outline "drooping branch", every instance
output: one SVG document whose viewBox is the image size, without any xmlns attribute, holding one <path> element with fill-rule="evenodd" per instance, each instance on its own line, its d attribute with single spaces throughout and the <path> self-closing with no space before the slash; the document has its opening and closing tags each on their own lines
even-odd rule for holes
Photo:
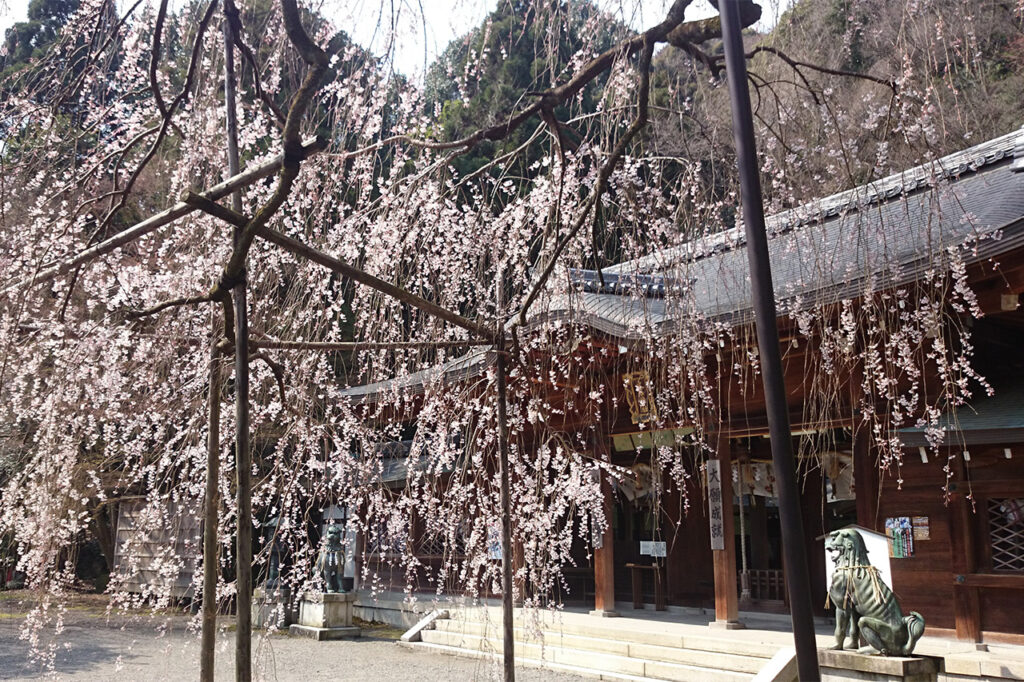
<svg viewBox="0 0 1024 682">
<path fill-rule="evenodd" d="M 816 64 L 795 59 L 776 47 L 764 45 L 759 45 L 745 55 L 748 60 L 760 53 L 768 53 L 776 56 L 787 64 L 803 78 L 802 69 L 808 69 L 828 75 L 862 79 L 882 85 L 890 89 L 895 93 L 900 92 L 896 81 L 875 76 L 871 74 L 831 68 Z"/>
<path fill-rule="evenodd" d="M 158 133 L 144 157 L 136 166 L 123 188 L 117 189 L 117 172 L 114 173 L 114 190 L 104 195 L 111 198 L 119 197 L 117 203 L 104 215 L 97 230 L 97 234 L 102 234 L 119 211 L 126 205 L 129 194 L 142 173 L 156 154 L 173 122 L 173 117 L 178 108 L 190 92 L 198 67 L 202 60 L 202 46 L 205 33 L 213 16 L 218 0 L 211 0 L 197 28 L 185 81 L 179 93 L 167 108 L 161 108 L 162 120 Z M 159 47 L 159 40 L 154 37 L 154 50 Z M 152 75 L 155 84 L 155 71 Z M 155 64 L 151 64 L 151 69 L 155 68 Z"/>
<path fill-rule="evenodd" d="M 149 68 L 150 88 L 156 105 L 163 119 L 170 119 L 171 115 L 164 101 L 158 81 L 158 69 L 162 48 L 162 39 L 168 4 L 168 0 L 161 0 L 155 22 Z"/>
<path fill-rule="evenodd" d="M 0 294 L 7 294 L 32 286 L 48 282 L 75 269 L 134 241 L 197 210 L 195 205 L 181 201 L 170 208 L 146 219 L 92 247 L 41 266 L 35 274 L 7 285 L 0 290 Z M 203 192 L 200 196 L 212 201 L 219 200 L 237 189 L 246 187 L 271 176 L 281 168 L 285 154 L 280 154 L 275 158 L 237 175 Z M 308 156 L 320 152 L 326 145 L 325 140 L 313 139 L 302 144 L 303 153 Z"/>
<path fill-rule="evenodd" d="M 237 7 L 232 4 L 225 8 L 225 14 L 233 26 L 234 42 L 253 71 L 253 77 L 256 94 L 264 103 L 274 116 L 274 120 L 278 127 L 283 127 L 287 117 L 270 95 L 263 87 L 260 77 L 259 67 L 254 53 L 242 37 L 243 31 Z"/>
<path fill-rule="evenodd" d="M 526 298 L 518 317 L 518 325 L 524 325 L 529 310 L 552 273 L 561 254 L 586 221 L 592 209 L 596 211 L 609 179 L 615 168 L 633 139 L 648 123 L 648 103 L 650 91 L 650 65 L 653 54 L 654 42 L 645 43 L 639 66 L 640 82 L 638 93 L 638 113 L 627 132 L 620 138 L 600 170 L 593 190 L 576 218 L 572 227 L 559 241 Z"/>
<path fill-rule="evenodd" d="M 279 397 L 283 409 L 298 417 L 303 416 L 296 408 L 289 406 L 286 399 L 285 372 L 283 365 L 270 358 L 266 353 L 261 352 L 257 352 L 249 355 L 249 359 L 250 363 L 257 360 L 264 362 L 273 374 L 278 389 Z"/>
<path fill-rule="evenodd" d="M 385 281 L 284 234 L 264 226 L 259 226 L 255 231 L 256 235 L 292 253 L 303 257 L 311 261 L 425 312 L 469 331 L 482 339 L 490 339 L 492 335 L 489 329 L 473 321 L 395 285 Z M 252 221 L 201 195 L 189 194 L 184 198 L 194 206 L 236 227 L 244 227 L 252 224 Z"/>
<path fill-rule="evenodd" d="M 572 78 L 564 84 L 530 94 L 536 97 L 535 101 L 502 121 L 475 131 L 459 139 L 444 142 L 419 139 L 406 134 L 392 136 L 357 150 L 336 155 L 345 159 L 371 153 L 389 145 L 401 143 L 424 149 L 468 151 L 484 141 L 497 141 L 508 137 L 534 115 L 545 115 L 574 96 L 613 65 L 616 59 L 636 55 L 646 46 L 664 42 L 685 48 L 721 35 L 721 25 L 718 17 L 692 22 L 683 23 L 684 13 L 693 0 L 676 0 L 662 22 L 642 33 L 624 40 L 595 57 L 574 74 Z M 745 27 L 754 24 L 760 17 L 762 8 L 748 1 L 741 4 L 741 19 Z M 553 134 L 560 133 L 558 125 L 549 123 Z"/>
</svg>

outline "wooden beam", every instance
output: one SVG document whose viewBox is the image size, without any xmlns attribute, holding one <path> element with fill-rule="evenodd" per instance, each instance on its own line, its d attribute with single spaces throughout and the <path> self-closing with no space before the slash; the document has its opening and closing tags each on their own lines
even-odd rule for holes
<svg viewBox="0 0 1024 682">
<path fill-rule="evenodd" d="M 991 574 L 973 573 L 964 575 L 963 585 L 970 587 L 1001 589 L 1024 590 L 1024 575 L 1016 574 Z"/>
<path fill-rule="evenodd" d="M 862 526 L 874 530 L 878 530 L 879 488 L 879 471 L 874 452 L 871 447 L 871 436 L 868 426 L 861 424 L 855 430 L 853 451 L 855 498 L 857 517 L 857 523 Z"/>
<path fill-rule="evenodd" d="M 432 315 L 470 331 L 483 339 L 491 340 L 496 335 L 491 330 L 458 314 L 366 272 L 304 243 L 299 240 L 264 226 L 258 226 L 255 232 L 256 235 L 294 254 L 305 258 L 343 276 L 370 287 Z M 223 207 L 201 195 L 190 193 L 184 198 L 187 203 L 237 227 L 243 227 L 249 223 L 249 219 L 237 212 Z"/>
<path fill-rule="evenodd" d="M 202 682 L 212 682 L 214 678 L 216 627 L 216 618 L 218 610 L 217 589 L 220 565 L 219 556 L 219 484 L 221 379 L 222 350 L 218 344 L 218 329 L 215 322 L 212 334 L 213 343 L 211 351 L 209 371 L 207 460 L 206 483 L 203 507 L 204 514 L 203 531 L 203 579 L 200 666 L 200 678 Z"/>
<path fill-rule="evenodd" d="M 964 485 L 965 475 L 963 459 L 957 455 L 952 462 L 958 490 L 952 493 L 949 514 L 950 552 L 950 564 L 953 576 L 954 611 L 956 638 L 977 643 L 982 641 L 980 599 L 978 587 L 968 584 L 967 577 L 976 571 L 976 555 L 974 541 L 974 527 L 970 503 L 959 487 Z"/>
<path fill-rule="evenodd" d="M 717 438 L 716 458 L 719 462 L 721 477 L 721 507 L 723 530 L 725 541 L 723 550 L 712 550 L 713 557 L 715 598 L 715 617 L 716 625 L 730 629 L 741 627 L 738 618 L 738 605 L 733 496 L 731 446 L 727 435 L 719 431 Z"/>
<path fill-rule="evenodd" d="M 618 615 L 615 610 L 614 570 L 613 491 L 609 478 L 602 470 L 598 468 L 603 504 L 603 510 L 607 525 L 600 539 L 600 546 L 595 546 L 594 557 L 595 603 L 593 615 L 610 616 Z M 606 436 L 598 435 L 594 450 L 594 458 L 603 461 L 610 461 L 610 452 Z"/>
<path fill-rule="evenodd" d="M 350 352 L 384 350 L 406 350 L 452 348 L 487 345 L 492 345 L 490 340 L 470 339 L 455 341 L 418 341 L 396 342 L 315 342 L 283 341 L 263 339 L 250 340 L 250 347 L 257 349 L 338 352 Z"/>
</svg>

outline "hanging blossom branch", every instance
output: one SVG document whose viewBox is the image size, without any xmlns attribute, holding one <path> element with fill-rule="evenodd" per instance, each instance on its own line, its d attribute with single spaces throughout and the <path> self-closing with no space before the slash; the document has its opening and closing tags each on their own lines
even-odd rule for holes
<svg viewBox="0 0 1024 682">
<path fill-rule="evenodd" d="M 563 136 L 560 123 L 553 116 L 554 109 L 578 94 L 581 90 L 613 66 L 617 58 L 630 57 L 663 41 L 685 50 L 695 44 L 721 36 L 721 25 L 718 17 L 683 23 L 684 13 L 693 0 L 676 0 L 661 23 L 606 50 L 588 62 L 564 84 L 541 91 L 531 91 L 525 94 L 536 97 L 535 101 L 511 116 L 505 121 L 480 129 L 461 138 L 446 142 L 425 140 L 406 134 L 392 136 L 357 150 L 332 155 L 337 158 L 346 159 L 374 152 L 392 144 L 403 143 L 422 149 L 468 151 L 484 141 L 497 141 L 507 138 L 534 115 L 540 115 L 560 141 Z M 741 8 L 741 22 L 744 27 L 752 25 L 760 18 L 761 8 L 751 2 L 744 2 Z"/>
<path fill-rule="evenodd" d="M 518 325 L 525 325 L 529 310 L 548 280 L 565 248 L 577 234 L 590 215 L 591 210 L 595 210 L 595 221 L 597 217 L 596 207 L 615 168 L 633 139 L 648 123 L 648 103 L 650 91 L 650 64 L 653 52 L 653 43 L 647 43 L 644 48 L 639 66 L 640 76 L 640 83 L 638 91 L 638 113 L 627 131 L 618 141 L 600 170 L 593 190 L 580 210 L 570 230 L 559 241 L 526 298 L 518 315 Z"/>
<path fill-rule="evenodd" d="M 126 204 L 131 190 L 160 147 L 172 122 L 174 114 L 191 91 L 193 80 L 202 57 L 202 46 L 205 33 L 215 11 L 217 0 L 211 1 L 198 26 L 184 83 L 180 92 L 165 111 L 161 108 L 163 118 L 156 138 L 143 158 L 137 165 L 123 188 L 117 189 L 117 174 L 114 175 L 114 190 L 95 199 L 92 201 L 101 201 L 106 198 L 120 197 L 118 201 L 104 216 L 96 230 L 97 235 L 103 234 L 115 216 Z M 159 48 L 159 39 L 154 36 L 154 47 Z"/>
</svg>

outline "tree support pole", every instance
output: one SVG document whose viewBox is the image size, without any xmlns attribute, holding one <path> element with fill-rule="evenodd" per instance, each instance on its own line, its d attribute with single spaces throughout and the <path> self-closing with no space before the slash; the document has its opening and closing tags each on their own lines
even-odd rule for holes
<svg viewBox="0 0 1024 682">
<path fill-rule="evenodd" d="M 218 494 L 220 439 L 220 363 L 222 353 L 215 324 L 210 360 L 208 410 L 208 443 L 203 532 L 203 574 L 202 623 L 200 666 L 200 678 L 202 682 L 214 682 L 214 660 L 217 606 L 217 589 L 219 562 L 218 555 L 218 520 L 219 498 Z"/>
<path fill-rule="evenodd" d="M 773 461 L 778 487 L 786 582 L 790 597 L 790 609 L 800 680 L 818 680 L 819 676 L 808 566 L 805 549 L 794 458 L 779 344 L 775 304 L 755 143 L 753 123 L 740 23 L 740 0 L 719 0 L 724 48 L 740 182 L 756 325 Z"/>
<path fill-rule="evenodd" d="M 235 323 L 235 387 L 236 433 L 235 454 L 237 494 L 236 562 L 236 682 L 251 682 L 252 531 L 251 490 L 251 463 L 249 437 L 249 335 L 247 316 L 247 274 L 243 266 L 238 282 L 232 289 Z M 237 141 L 236 86 L 234 62 L 234 34 L 230 15 L 238 11 L 231 0 L 226 0 L 224 4 L 225 74 L 225 100 L 229 175 L 233 176 L 239 173 L 239 157 Z M 236 190 L 231 196 L 232 208 L 236 213 L 242 213 L 241 194 Z M 241 229 L 236 228 L 234 238 L 236 245 L 241 235 Z"/>
<path fill-rule="evenodd" d="M 501 542 L 502 554 L 502 605 L 503 627 L 503 662 L 505 682 L 515 682 L 514 656 L 513 589 L 513 554 L 511 530 L 509 460 L 507 414 L 507 384 L 505 374 L 505 347 L 504 338 L 499 335 L 497 341 L 496 371 L 497 375 L 497 410 L 499 446 L 500 499 L 502 530 Z"/>
</svg>

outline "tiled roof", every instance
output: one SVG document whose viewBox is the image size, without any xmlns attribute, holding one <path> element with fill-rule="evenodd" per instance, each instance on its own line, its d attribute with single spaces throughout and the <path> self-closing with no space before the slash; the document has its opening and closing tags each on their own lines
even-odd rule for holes
<svg viewBox="0 0 1024 682">
<path fill-rule="evenodd" d="M 961 256 L 968 262 L 977 262 L 1024 245 L 1024 174 L 1013 169 L 1014 150 L 1024 139 L 1023 129 L 915 169 L 811 203 L 768 219 L 770 260 L 776 296 L 780 311 L 818 306 L 860 296 L 869 287 L 875 291 L 918 280 L 929 267 L 942 270 L 949 260 L 948 249 L 978 237 L 977 248 Z M 606 269 L 613 274 L 663 275 L 692 283 L 694 305 L 702 316 L 738 324 L 751 316 L 748 256 L 742 230 L 733 230 Z M 572 306 L 567 299 L 554 303 L 543 317 L 570 317 L 611 335 L 630 338 L 649 325 L 657 332 L 668 332 L 680 316 L 666 300 L 609 294 L 575 293 Z"/>
<path fill-rule="evenodd" d="M 960 255 L 967 262 L 977 262 L 1024 246 L 1024 171 L 1024 128 L 898 174 L 774 215 L 767 219 L 772 276 L 780 314 L 792 309 L 815 307 L 915 281 L 929 269 L 943 270 L 949 261 L 949 250 L 977 238 L 974 250 Z M 665 298 L 626 294 L 573 292 L 555 298 L 546 309 L 529 317 L 528 327 L 559 319 L 586 325 L 600 332 L 624 339 L 668 333 L 695 311 L 705 318 L 735 325 L 750 319 L 752 307 L 746 246 L 742 228 L 736 228 L 608 268 L 603 271 L 616 275 L 654 275 L 689 283 L 693 293 L 689 311 L 674 308 L 679 304 Z M 478 348 L 447 364 L 397 380 L 348 389 L 345 394 L 361 399 L 387 388 L 421 390 L 424 384 L 438 379 L 448 381 L 478 373 L 486 364 L 486 351 Z"/>
</svg>

